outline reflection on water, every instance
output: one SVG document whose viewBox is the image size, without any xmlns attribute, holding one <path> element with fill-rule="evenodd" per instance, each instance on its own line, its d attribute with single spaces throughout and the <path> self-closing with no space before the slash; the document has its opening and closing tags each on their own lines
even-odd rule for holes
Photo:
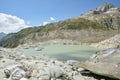
<svg viewBox="0 0 120 80">
<path fill-rule="evenodd" d="M 47 45 L 45 46 L 38 46 L 44 48 L 41 50 L 37 50 L 34 48 L 24 49 L 24 51 L 23 49 L 24 53 L 34 55 L 42 54 L 45 55 L 56 58 L 59 60 L 64 60 L 62 61 L 69 60 L 77 60 L 84 61 L 90 58 L 90 56 L 96 52 L 97 51 L 101 49 L 89 46 L 81 45 L 83 46 L 79 45 Z"/>
</svg>

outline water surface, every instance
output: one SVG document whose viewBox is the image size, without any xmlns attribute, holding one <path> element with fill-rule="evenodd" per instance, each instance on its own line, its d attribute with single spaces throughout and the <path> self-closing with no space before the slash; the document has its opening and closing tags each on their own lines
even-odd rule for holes
<svg viewBox="0 0 120 80">
<path fill-rule="evenodd" d="M 39 48 L 44 48 L 40 51 L 36 50 L 36 48 L 32 48 L 32 47 L 28 49 L 24 49 L 24 51 L 23 49 L 24 53 L 32 55 L 36 55 L 41 54 L 46 55 L 50 57 L 57 58 L 59 60 L 64 60 L 62 61 L 71 60 L 75 60 L 84 61 L 90 58 L 91 55 L 95 53 L 95 52 L 101 50 L 98 48 L 94 47 L 87 45 L 89 46 L 85 45 L 80 46 L 82 45 L 45 45 L 43 46 L 39 46 Z"/>
</svg>

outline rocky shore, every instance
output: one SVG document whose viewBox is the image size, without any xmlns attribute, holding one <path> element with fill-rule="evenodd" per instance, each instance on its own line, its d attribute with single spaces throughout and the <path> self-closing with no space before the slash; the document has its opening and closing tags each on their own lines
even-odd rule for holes
<svg viewBox="0 0 120 80">
<path fill-rule="evenodd" d="M 73 66 L 80 68 L 78 67 L 82 68 L 81 67 L 92 72 L 96 74 L 101 75 L 108 77 L 113 78 L 116 80 L 119 80 L 120 78 L 120 63 L 119 65 L 120 61 L 119 58 L 120 60 L 120 47 L 113 47 L 115 48 L 110 48 L 97 52 L 96 55 L 93 55 L 90 60 L 84 61 L 86 62 L 81 62 L 78 64 L 77 64 Z M 110 78 L 109 80 L 111 80 Z"/>
<path fill-rule="evenodd" d="M 106 48 L 116 47 L 119 43 L 120 45 L 120 34 L 116 35 L 108 39 L 107 39 L 95 44 L 92 44 L 92 46 L 94 46 L 105 49 Z"/>
<path fill-rule="evenodd" d="M 89 60 L 85 62 L 81 62 L 73 60 L 64 61 L 58 61 L 57 59 L 51 58 L 47 56 L 43 55 L 31 55 L 25 54 L 20 50 L 24 48 L 35 47 L 39 45 L 44 44 L 42 45 L 50 44 L 51 40 L 50 42 L 40 43 L 36 43 L 33 45 L 29 45 L 34 43 L 26 44 L 25 44 L 13 49 L 1 48 L 0 49 L 0 80 L 115 80 L 107 77 L 109 77 L 110 76 L 104 77 L 104 72 L 105 71 L 103 67 L 101 63 L 100 65 L 99 63 L 100 62 L 104 64 L 107 61 L 111 61 L 112 64 L 112 62 L 117 64 L 114 65 L 118 65 L 118 69 L 119 67 L 119 60 L 115 60 L 117 59 L 120 57 L 115 55 L 119 55 L 119 52 L 120 48 L 115 47 L 113 50 L 112 48 L 98 52 L 97 53 L 96 55 L 93 55 L 92 59 Z M 106 42 L 106 41 L 110 43 L 111 43 L 109 47 L 113 46 L 114 44 L 115 46 L 118 44 L 119 40 L 119 35 L 117 35 L 114 37 L 104 41 L 97 44 L 97 47 L 99 47 L 103 46 L 103 48 L 109 48 L 105 46 L 108 45 Z M 65 43 L 66 41 L 64 40 L 59 44 L 71 44 L 72 41 L 67 41 L 69 43 Z M 54 40 L 56 41 L 52 41 L 52 44 L 57 44 L 62 40 Z M 103 73 L 100 73 L 99 74 L 100 69 L 103 69 Z M 101 43 L 106 43 L 106 44 L 107 45 L 102 45 Z M 102 67 L 100 68 L 98 67 L 97 65 L 99 65 Z M 111 75 L 110 73 L 106 73 L 107 75 Z M 116 70 L 113 66 L 112 69 L 114 72 L 114 68 Z M 96 65 L 91 64 L 92 63 L 98 64 Z M 106 64 L 109 65 L 109 64 L 110 63 Z M 102 76 L 98 76 L 101 75 L 102 74 Z M 115 75 L 113 74 L 112 74 L 113 76 Z M 114 61 L 113 58 L 115 59 Z M 89 70 L 91 71 L 86 71 Z M 95 75 L 98 74 L 100 75 Z M 112 77 L 115 78 L 117 77 Z M 74 41 L 73 43 L 75 43 Z M 95 44 L 94 46 L 96 46 Z M 76 66 L 77 64 L 77 68 Z M 92 69 L 91 67 L 92 65 Z M 119 78 L 118 76 L 117 78 Z M 111 51 L 112 50 L 114 51 Z M 83 65 L 84 64 L 86 65 Z M 94 73 L 91 73 L 92 72 Z"/>
<path fill-rule="evenodd" d="M 79 72 L 79 71 L 74 70 L 72 66 L 67 63 L 58 61 L 59 60 L 52 59 L 48 57 L 40 55 L 38 56 L 32 56 L 26 55 L 20 52 L 18 52 L 14 49 L 8 49 L 0 48 L 0 80 L 84 80 L 84 76 L 83 78 L 80 73 Z"/>
<path fill-rule="evenodd" d="M 89 76 L 89 72 L 88 71 L 84 71 L 84 69 L 83 68 L 79 68 L 75 69 L 72 64 L 72 62 L 76 62 L 71 60 L 65 62 L 59 61 L 55 59 L 47 57 L 47 56 L 40 55 L 36 56 L 26 55 L 18 50 L 17 48 L 15 49 L 10 49 L 0 48 L 0 80 L 99 80 L 96 78 L 93 77 L 95 76 Z M 88 75 L 85 75 L 86 74 L 84 73 L 88 73 Z M 104 79 L 104 78 L 105 77 L 101 78 Z M 84 75 L 80 75 L 83 74 L 84 74 Z"/>
</svg>

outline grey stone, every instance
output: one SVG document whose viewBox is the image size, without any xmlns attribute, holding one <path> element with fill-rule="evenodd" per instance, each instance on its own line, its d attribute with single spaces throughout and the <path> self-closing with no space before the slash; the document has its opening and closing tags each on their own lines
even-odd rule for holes
<svg viewBox="0 0 120 80">
<path fill-rule="evenodd" d="M 28 80 L 30 79 L 24 78 L 19 79 L 22 80 Z"/>
<path fill-rule="evenodd" d="M 101 51 L 99 51 L 96 55 L 96 56 L 89 60 L 85 62 L 82 62 L 76 65 L 76 67 L 82 67 L 96 74 L 102 75 L 105 76 L 112 78 L 120 79 L 120 63 L 119 65 L 120 61 L 120 49 L 118 48 L 111 48 Z"/>
<path fill-rule="evenodd" d="M 23 69 L 23 66 L 20 64 L 14 64 L 16 65 L 11 65 L 7 66 L 4 70 L 4 72 L 7 78 L 9 78 L 11 80 L 19 80 L 24 77 L 26 77 L 26 73 Z"/>
<path fill-rule="evenodd" d="M 70 65 L 73 65 L 79 63 L 79 61 L 75 60 L 67 60 L 66 63 Z"/>
</svg>

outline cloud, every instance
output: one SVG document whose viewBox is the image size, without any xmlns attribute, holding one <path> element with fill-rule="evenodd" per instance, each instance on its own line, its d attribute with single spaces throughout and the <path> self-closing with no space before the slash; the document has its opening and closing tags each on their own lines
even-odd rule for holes
<svg viewBox="0 0 120 80">
<path fill-rule="evenodd" d="M 42 25 L 44 26 L 45 25 L 49 23 L 50 22 L 44 21 Z"/>
<path fill-rule="evenodd" d="M 51 18 L 50 16 L 50 20 L 53 21 L 56 19 L 52 17 Z"/>
<path fill-rule="evenodd" d="M 2 13 L 0 13 L 0 32 L 8 33 L 20 31 L 18 30 L 29 27 L 25 22 L 24 20 L 16 16 L 11 15 Z"/>
<path fill-rule="evenodd" d="M 44 26 L 45 26 L 45 25 L 50 23 L 54 21 L 56 19 L 52 17 L 50 17 L 48 21 L 45 21 L 41 24 L 39 24 Z"/>
</svg>

